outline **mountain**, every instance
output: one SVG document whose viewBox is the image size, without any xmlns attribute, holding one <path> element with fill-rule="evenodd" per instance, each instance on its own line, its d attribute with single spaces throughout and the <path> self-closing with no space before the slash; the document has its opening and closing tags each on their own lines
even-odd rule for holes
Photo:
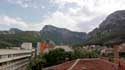
<svg viewBox="0 0 125 70">
<path fill-rule="evenodd" d="M 41 31 L 23 31 L 19 29 L 15 28 L 11 28 L 10 30 L 6 31 L 0 31 L 0 48 L 12 47 L 16 47 L 20 46 L 22 42 L 32 42 L 33 44 L 33 45 L 38 42 L 42 40 L 46 40 L 46 41 L 50 40 L 52 42 L 56 44 L 65 44 L 63 45 L 69 44 L 67 45 L 82 43 L 85 39 L 86 33 L 80 32 L 76 32 L 72 31 L 62 28 L 58 28 L 54 26 L 50 25 L 46 25 Z"/>
<path fill-rule="evenodd" d="M 5 34 L 3 35 L 9 34 L 13 34 L 21 32 L 24 32 L 22 30 L 15 28 L 11 28 L 11 29 L 7 31 L 8 30 L 4 31 L 0 31 L 0 34 Z"/>
<path fill-rule="evenodd" d="M 69 45 L 74 44 L 82 43 L 85 39 L 86 37 L 86 33 L 82 32 L 77 32 L 71 31 L 67 29 L 63 28 L 59 28 L 51 25 L 46 25 L 40 32 L 41 36 L 43 40 L 51 40 L 57 44 L 71 44 Z"/>
<path fill-rule="evenodd" d="M 15 34 L 16 33 L 24 32 L 23 31 L 17 28 L 12 28 L 8 31 L 13 33 Z"/>
<path fill-rule="evenodd" d="M 0 31 L 0 48 L 13 47 L 17 47 L 21 45 L 21 43 L 26 42 L 32 42 L 33 44 L 33 46 L 36 42 L 40 41 L 40 37 L 41 39 L 39 32 L 33 31 L 24 31 L 17 29 L 13 28 L 7 31 Z"/>
<path fill-rule="evenodd" d="M 35 43 L 41 40 L 41 39 L 46 40 L 48 41 L 49 39 L 52 43 L 59 44 L 57 45 L 61 44 L 66 45 L 66 44 L 71 45 L 84 43 L 85 44 L 109 44 L 125 42 L 125 10 L 119 10 L 121 11 L 117 11 L 109 15 L 99 26 L 99 27 L 94 29 L 94 30 L 87 34 L 83 32 L 77 32 L 71 31 L 67 29 L 63 28 L 59 28 L 51 25 L 46 25 L 42 30 L 38 31 L 23 31 L 19 29 L 15 28 L 11 28 L 10 30 L 6 31 L 0 31 L 0 47 L 7 47 L 18 46 L 23 42 L 30 42 Z"/>
<path fill-rule="evenodd" d="M 88 34 L 88 37 L 87 44 L 107 44 L 118 43 L 125 42 L 125 10 L 119 10 L 121 11 L 117 11 L 109 15 L 99 26 L 100 27 L 93 30 L 93 31 Z"/>
</svg>

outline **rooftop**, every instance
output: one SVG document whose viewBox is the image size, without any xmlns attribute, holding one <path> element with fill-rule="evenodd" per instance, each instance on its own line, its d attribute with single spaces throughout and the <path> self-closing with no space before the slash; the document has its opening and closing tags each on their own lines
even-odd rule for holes
<svg viewBox="0 0 125 70">
<path fill-rule="evenodd" d="M 14 54 L 23 53 L 31 53 L 33 51 L 31 50 L 21 50 L 9 49 L 0 49 L 0 55 L 10 54 Z"/>
<path fill-rule="evenodd" d="M 117 70 L 118 68 L 116 67 L 119 67 L 115 64 L 111 62 L 107 61 L 103 59 L 95 58 L 91 58 L 93 59 L 79 59 L 67 62 L 54 66 L 46 68 L 44 69 L 50 70 L 48 69 L 57 70 Z"/>
</svg>

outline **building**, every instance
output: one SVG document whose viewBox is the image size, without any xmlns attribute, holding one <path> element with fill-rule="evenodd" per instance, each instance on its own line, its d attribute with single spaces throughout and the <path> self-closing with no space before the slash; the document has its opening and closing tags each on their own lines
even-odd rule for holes
<svg viewBox="0 0 125 70">
<path fill-rule="evenodd" d="M 51 50 L 58 49 L 56 48 L 61 48 L 68 52 L 69 51 L 73 51 L 72 47 L 71 47 L 67 45 L 55 45 L 55 43 L 53 41 L 50 40 L 46 41 L 42 41 L 37 43 L 36 52 L 38 56 L 40 53 L 47 53 Z"/>
<path fill-rule="evenodd" d="M 109 47 L 103 47 L 102 49 L 101 47 L 100 54 L 101 55 L 107 55 L 113 53 L 113 48 Z"/>
<path fill-rule="evenodd" d="M 66 52 L 73 51 L 73 50 L 70 46 L 66 45 L 56 45 L 53 49 L 61 48 L 65 50 Z"/>
<path fill-rule="evenodd" d="M 31 55 L 32 51 L 30 50 L 16 50 L 4 49 L 0 49 L 0 70 L 26 70 L 26 67 L 28 64 L 32 54 Z"/>
<path fill-rule="evenodd" d="M 35 56 L 35 51 L 32 47 L 32 43 L 22 43 L 21 47 L 20 48 L 18 47 L 17 49 L 17 47 L 9 49 L 0 49 L 0 70 L 27 70 L 27 66 L 29 63 L 31 58 Z"/>
<path fill-rule="evenodd" d="M 21 49 L 30 50 L 32 49 L 32 43 L 22 43 L 21 48 Z"/>
<path fill-rule="evenodd" d="M 125 43 L 124 43 L 120 45 L 119 48 L 119 52 L 124 52 L 125 54 Z"/>
<path fill-rule="evenodd" d="M 40 42 L 38 42 L 36 48 L 36 55 L 38 56 L 40 53 Z"/>
<path fill-rule="evenodd" d="M 46 53 L 53 49 L 54 47 L 54 45 L 49 42 L 43 41 L 42 42 L 38 42 L 37 44 L 37 48 L 36 49 L 37 51 L 36 52 L 38 56 L 40 53 Z"/>
</svg>

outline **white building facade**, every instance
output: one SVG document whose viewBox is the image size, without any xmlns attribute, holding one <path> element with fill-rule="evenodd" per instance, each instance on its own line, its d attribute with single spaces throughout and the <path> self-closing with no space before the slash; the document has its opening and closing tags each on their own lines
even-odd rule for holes
<svg viewBox="0 0 125 70">
<path fill-rule="evenodd" d="M 32 47 L 32 43 L 24 43 L 22 44 L 20 49 L 0 49 L 0 70 L 27 70 L 27 67 L 29 63 L 31 58 L 34 56 L 34 52 L 35 52 Z"/>
<path fill-rule="evenodd" d="M 56 45 L 54 48 L 54 49 L 61 48 L 65 50 L 66 52 L 73 51 L 74 51 L 70 46 L 66 45 Z"/>
<path fill-rule="evenodd" d="M 21 49 L 30 50 L 32 49 L 32 43 L 27 43 L 29 42 L 25 43 L 22 43 L 21 48 Z"/>
<path fill-rule="evenodd" d="M 0 70 L 26 70 L 27 68 L 27 64 L 28 66 L 32 53 L 32 51 L 30 50 L 13 50 L 7 49 L 9 50 L 5 49 L 0 49 Z"/>
</svg>

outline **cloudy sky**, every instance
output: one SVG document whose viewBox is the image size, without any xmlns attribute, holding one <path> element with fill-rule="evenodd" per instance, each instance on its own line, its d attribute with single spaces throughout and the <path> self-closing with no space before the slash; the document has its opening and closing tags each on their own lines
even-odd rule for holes
<svg viewBox="0 0 125 70">
<path fill-rule="evenodd" d="M 124 10 L 125 8 L 125 0 L 0 0 L 0 30 L 7 30 L 10 28 L 18 28 L 24 30 L 33 30 L 38 31 L 42 29 L 45 25 L 53 25 L 58 27 L 65 28 L 75 31 L 86 32 L 88 32 L 97 27 L 107 16 L 108 15 L 113 12 L 117 10 Z"/>
</svg>

